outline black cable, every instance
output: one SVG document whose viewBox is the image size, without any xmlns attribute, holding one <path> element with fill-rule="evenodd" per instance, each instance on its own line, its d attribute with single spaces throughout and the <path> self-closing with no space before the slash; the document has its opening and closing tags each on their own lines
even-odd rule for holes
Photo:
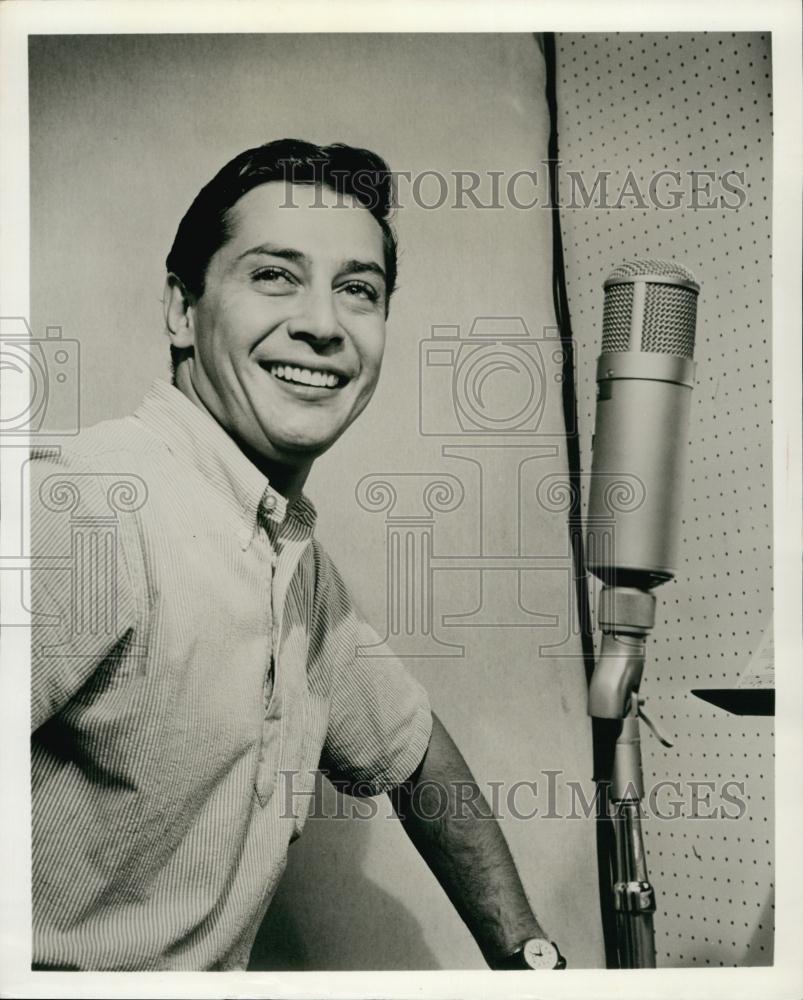
<svg viewBox="0 0 803 1000">
<path fill-rule="evenodd" d="M 578 610 L 582 651 L 587 683 L 594 671 L 594 653 L 588 580 L 585 562 L 581 501 L 581 461 L 575 375 L 574 347 L 566 286 L 562 235 L 560 222 L 556 48 L 554 32 L 534 36 L 543 52 L 546 66 L 546 94 L 550 124 L 548 146 L 549 202 L 551 214 L 553 262 L 552 287 L 554 308 L 560 334 L 563 358 L 562 373 L 562 400 L 566 434 L 571 503 L 568 515 L 568 527 L 573 561 L 576 605 Z M 601 917 L 607 968 L 619 967 L 617 944 L 616 919 L 612 894 L 612 879 L 615 851 L 614 830 L 607 811 L 607 783 L 610 777 L 616 730 L 603 720 L 592 719 L 593 768 L 602 804 L 596 824 L 596 834 Z"/>
</svg>

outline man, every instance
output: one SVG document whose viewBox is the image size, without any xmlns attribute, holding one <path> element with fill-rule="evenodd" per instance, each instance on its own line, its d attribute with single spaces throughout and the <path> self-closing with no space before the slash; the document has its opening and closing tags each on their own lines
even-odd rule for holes
<svg viewBox="0 0 803 1000">
<path fill-rule="evenodd" d="M 232 969 L 245 967 L 254 938 L 285 865 L 287 846 L 302 830 L 316 767 L 352 794 L 389 793 L 405 828 L 469 927 L 492 968 L 561 967 L 562 961 L 529 907 L 507 846 L 458 751 L 429 706 L 424 692 L 395 659 L 356 657 L 356 648 L 377 638 L 360 619 L 334 565 L 312 535 L 315 513 L 302 491 L 312 465 L 362 412 L 376 387 L 382 361 L 387 313 L 396 275 L 396 242 L 389 226 L 390 175 L 382 159 L 364 150 L 284 140 L 241 153 L 202 189 L 182 221 L 167 260 L 165 314 L 174 366 L 174 386 L 158 381 L 134 416 L 92 427 L 62 454 L 36 454 L 31 488 L 33 552 L 41 558 L 34 582 L 32 737 L 34 967 L 88 969 Z"/>
</svg>

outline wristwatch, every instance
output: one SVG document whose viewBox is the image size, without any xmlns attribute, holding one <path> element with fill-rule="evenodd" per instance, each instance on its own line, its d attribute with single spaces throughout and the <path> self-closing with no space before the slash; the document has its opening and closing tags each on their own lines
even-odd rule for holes
<svg viewBox="0 0 803 1000">
<path fill-rule="evenodd" d="M 508 956 L 496 967 L 500 970 L 562 970 L 566 968 L 566 960 L 560 953 L 556 944 L 544 938 L 530 938 L 522 943 L 513 953 Z"/>
</svg>

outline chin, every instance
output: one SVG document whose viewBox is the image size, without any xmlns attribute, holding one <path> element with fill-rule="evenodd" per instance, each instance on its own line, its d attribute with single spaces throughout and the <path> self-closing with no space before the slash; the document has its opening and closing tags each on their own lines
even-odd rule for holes
<svg viewBox="0 0 803 1000">
<path fill-rule="evenodd" d="M 305 461 L 309 462 L 315 460 L 326 452 L 334 443 L 335 439 L 324 441 L 307 441 L 288 443 L 282 450 L 281 454 L 295 464 L 301 464 Z"/>
<path fill-rule="evenodd" d="M 281 440 L 272 439 L 269 446 L 263 450 L 263 457 L 291 465 L 300 465 L 311 462 L 329 449 L 337 438 L 299 437 L 289 437 Z"/>
<path fill-rule="evenodd" d="M 329 449 L 339 438 L 346 428 L 342 427 L 335 431 L 329 430 L 323 433 L 300 431 L 296 433 L 291 432 L 281 436 L 272 436 L 270 440 L 271 445 L 279 454 L 301 458 L 306 457 L 310 459 L 317 457 Z"/>
</svg>

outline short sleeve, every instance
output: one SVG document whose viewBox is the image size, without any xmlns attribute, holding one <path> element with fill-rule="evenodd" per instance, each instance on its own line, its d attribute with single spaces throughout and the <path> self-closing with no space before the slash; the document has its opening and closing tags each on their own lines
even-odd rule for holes
<svg viewBox="0 0 803 1000">
<path fill-rule="evenodd" d="M 31 722 L 33 731 L 67 704 L 133 627 L 137 617 L 136 602 L 119 517 L 115 516 L 113 479 L 57 451 L 34 450 L 30 465 L 31 635 Z"/>
<path fill-rule="evenodd" d="M 330 707 L 328 727 L 321 759 L 321 767 L 341 790 L 360 796 L 381 794 L 409 778 L 421 761 L 428 746 L 432 724 L 429 700 L 423 688 L 388 649 L 358 611 L 334 564 L 318 545 L 320 557 L 314 614 L 313 641 L 330 665 Z"/>
</svg>

